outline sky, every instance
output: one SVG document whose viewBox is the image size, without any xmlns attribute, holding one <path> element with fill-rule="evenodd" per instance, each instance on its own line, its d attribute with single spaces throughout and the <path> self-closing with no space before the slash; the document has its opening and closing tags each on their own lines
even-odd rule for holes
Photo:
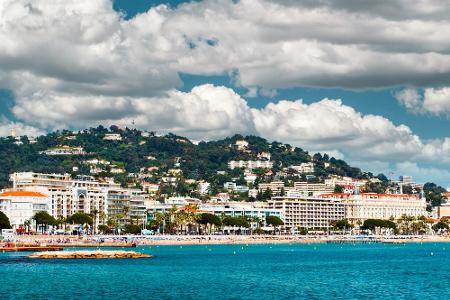
<svg viewBox="0 0 450 300">
<path fill-rule="evenodd" d="M 0 134 L 7 137 L 13 127 L 18 134 L 37 135 L 57 129 L 81 129 L 92 126 L 116 124 L 164 133 L 171 132 L 197 140 L 210 140 L 237 134 L 252 134 L 298 146 L 310 152 L 327 152 L 367 171 L 382 172 L 389 176 L 412 175 L 417 182 L 433 181 L 444 186 L 450 186 L 450 39 L 450 17 L 446 12 L 450 7 L 450 0 L 340 0 L 204 0 L 200 1 L 100 0 L 2 0 L 0 6 Z"/>
</svg>

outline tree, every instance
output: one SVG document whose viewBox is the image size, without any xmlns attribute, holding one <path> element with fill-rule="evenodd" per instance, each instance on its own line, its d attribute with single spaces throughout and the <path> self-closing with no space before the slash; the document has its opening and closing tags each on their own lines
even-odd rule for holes
<svg viewBox="0 0 450 300">
<path fill-rule="evenodd" d="M 450 227 L 447 220 L 446 219 L 442 219 L 431 227 L 436 232 L 440 232 L 448 230 Z"/>
<path fill-rule="evenodd" d="M 340 185 L 335 185 L 334 189 L 334 193 L 342 193 L 344 191 L 344 187 Z"/>
<path fill-rule="evenodd" d="M 376 219 L 369 219 L 365 220 L 362 226 L 362 229 L 375 230 L 375 228 L 379 228 L 396 229 L 396 224 L 392 221 L 388 220 Z"/>
<path fill-rule="evenodd" d="M 67 222 L 69 223 L 82 225 L 87 224 L 91 225 L 93 224 L 93 220 L 91 216 L 87 214 L 79 212 L 78 212 L 67 218 Z"/>
<path fill-rule="evenodd" d="M 153 217 L 150 223 L 149 225 L 148 223 L 147 229 L 151 229 L 152 230 L 157 231 L 165 221 L 166 218 L 164 214 L 160 212 L 155 212 L 154 214 L 153 212 Z"/>
<path fill-rule="evenodd" d="M 342 220 L 332 221 L 331 220 L 330 225 L 334 228 L 332 229 L 338 230 L 342 230 L 349 229 L 354 227 L 353 225 L 349 223 L 347 219 L 340 219 Z"/>
<path fill-rule="evenodd" d="M 104 234 L 108 234 L 112 232 L 111 228 L 109 226 L 102 224 L 98 226 L 98 230 L 102 233 Z"/>
<path fill-rule="evenodd" d="M 42 233 L 47 230 L 47 226 L 50 225 L 54 225 L 56 224 L 56 220 L 49 214 L 45 211 L 41 211 L 34 214 L 33 219 L 36 223 L 36 232 L 38 229 L 39 225 L 43 225 L 42 228 Z"/>
<path fill-rule="evenodd" d="M 0 230 L 5 229 L 10 229 L 11 227 L 9 219 L 4 213 L 0 211 Z"/>
<path fill-rule="evenodd" d="M 277 227 L 284 225 L 284 222 L 277 216 L 270 215 L 266 217 L 266 224 L 274 227 L 274 234 Z"/>
<path fill-rule="evenodd" d="M 211 226 L 219 227 L 222 223 L 219 217 L 213 214 L 207 213 L 203 213 L 199 215 L 197 219 L 197 223 L 204 226 L 205 228 L 205 232 L 209 224 L 210 228 L 209 232 L 211 232 Z"/>
<path fill-rule="evenodd" d="M 127 224 L 125 227 L 125 233 L 132 234 L 140 234 L 141 232 L 141 227 L 139 225 L 131 224 Z"/>
</svg>

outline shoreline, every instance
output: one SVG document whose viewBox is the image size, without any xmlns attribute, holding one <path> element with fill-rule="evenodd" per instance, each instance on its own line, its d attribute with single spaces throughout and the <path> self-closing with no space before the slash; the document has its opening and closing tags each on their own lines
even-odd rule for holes
<svg viewBox="0 0 450 300">
<path fill-rule="evenodd" d="M 36 236 L 16 236 L 8 241 L 0 242 L 0 251 L 2 247 L 19 247 L 23 245 L 32 246 L 45 246 L 74 247 L 88 247 L 107 248 L 109 247 L 124 248 L 140 246 L 171 246 L 194 245 L 225 245 L 266 244 L 323 244 L 327 243 L 338 244 L 371 243 L 399 244 L 412 243 L 441 243 L 450 242 L 450 238 L 441 236 L 337 236 L 238 236 L 222 235 L 200 236 L 180 236 L 166 235 L 144 236 L 86 236 L 82 237 L 72 236 L 52 236 L 38 235 Z"/>
</svg>

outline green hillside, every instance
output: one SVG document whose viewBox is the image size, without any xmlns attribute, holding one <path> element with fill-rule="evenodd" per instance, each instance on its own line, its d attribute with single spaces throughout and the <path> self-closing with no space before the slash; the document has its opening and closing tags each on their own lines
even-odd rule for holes
<svg viewBox="0 0 450 300">
<path fill-rule="evenodd" d="M 285 167 L 311 161 L 315 162 L 315 178 L 310 175 L 309 180 L 319 181 L 329 174 L 333 174 L 358 178 L 365 178 L 372 177 L 372 173 L 364 173 L 360 169 L 350 166 L 344 161 L 333 158 L 327 155 L 316 154 L 312 155 L 300 148 L 277 142 L 270 142 L 260 137 L 237 135 L 216 141 L 202 142 L 195 144 L 186 138 L 170 134 L 162 136 L 158 136 L 151 132 L 144 132 L 134 129 L 121 129 L 115 125 L 110 128 L 100 127 L 74 132 L 65 130 L 53 132 L 36 138 L 35 141 L 24 136 L 19 138 L 8 137 L 0 139 L 0 153 L 2 160 L 0 167 L 0 188 L 9 186 L 9 174 L 13 172 L 30 171 L 48 173 L 69 173 L 73 175 L 90 174 L 90 166 L 83 162 L 90 159 L 101 159 L 111 162 L 115 167 L 125 169 L 126 173 L 120 174 L 112 174 L 108 168 L 94 176 L 101 177 L 112 176 L 124 185 L 137 180 L 127 173 L 140 173 L 141 168 L 158 167 L 158 174 L 162 175 L 168 170 L 176 167 L 182 170 L 184 179 L 206 180 L 210 182 L 219 184 L 230 179 L 241 176 L 243 171 L 239 169 L 228 170 L 227 163 L 231 160 L 256 160 L 258 153 L 266 152 L 271 154 L 271 159 L 274 163 L 272 170 L 273 174 Z M 82 147 L 87 155 L 67 155 L 53 156 L 39 152 L 62 146 Z M 248 148 L 244 151 L 240 150 L 234 145 L 236 141 L 245 139 L 249 144 Z M 121 135 L 122 141 L 104 140 L 105 134 L 116 133 Z"/>
</svg>

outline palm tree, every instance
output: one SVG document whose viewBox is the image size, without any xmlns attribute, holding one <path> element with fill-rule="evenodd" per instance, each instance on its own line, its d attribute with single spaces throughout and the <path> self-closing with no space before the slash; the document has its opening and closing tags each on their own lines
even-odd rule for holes
<svg viewBox="0 0 450 300">
<path fill-rule="evenodd" d="M 97 228 L 99 224 L 97 224 L 99 212 L 97 209 L 94 209 L 91 213 L 93 218 L 94 234 L 98 233 L 97 232 Z"/>
<path fill-rule="evenodd" d="M 31 223 L 31 220 L 27 220 L 24 222 L 24 226 L 26 227 L 26 232 L 29 233 L 32 221 Z"/>
<path fill-rule="evenodd" d="M 415 217 L 406 215 L 407 214 L 404 214 L 398 219 L 398 223 L 400 228 L 403 233 L 409 234 L 411 231 L 411 224 L 415 219 Z"/>
<path fill-rule="evenodd" d="M 189 230 L 191 229 L 189 228 L 196 224 L 197 217 L 198 205 L 196 204 L 187 204 L 183 209 L 183 210 L 185 214 L 184 219 L 185 217 L 185 222 Z"/>
<path fill-rule="evenodd" d="M 122 217 L 125 221 L 125 225 L 127 225 L 128 221 L 128 215 L 130 208 L 128 206 L 124 206 L 122 209 L 122 211 L 123 217 Z"/>
</svg>

